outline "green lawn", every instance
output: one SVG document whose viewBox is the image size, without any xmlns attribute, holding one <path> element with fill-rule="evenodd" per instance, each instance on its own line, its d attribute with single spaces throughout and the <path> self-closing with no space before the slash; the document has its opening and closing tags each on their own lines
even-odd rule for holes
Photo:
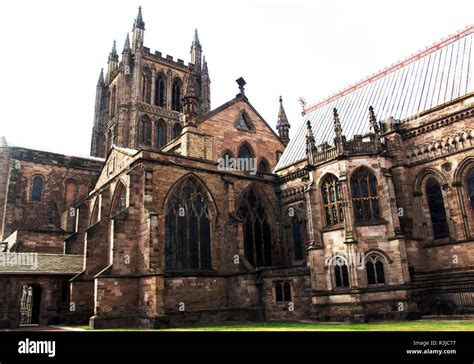
<svg viewBox="0 0 474 364">
<path fill-rule="evenodd" d="M 242 322 L 207 325 L 192 326 L 183 328 L 179 328 L 156 330 L 128 329 L 96 330 L 99 331 L 199 331 L 474 331 L 474 321 L 429 321 L 422 320 L 418 321 L 398 322 L 369 323 L 359 324 L 337 324 L 315 323 L 289 322 Z M 87 329 L 90 329 L 86 326 L 77 326 L 73 328 Z"/>
</svg>

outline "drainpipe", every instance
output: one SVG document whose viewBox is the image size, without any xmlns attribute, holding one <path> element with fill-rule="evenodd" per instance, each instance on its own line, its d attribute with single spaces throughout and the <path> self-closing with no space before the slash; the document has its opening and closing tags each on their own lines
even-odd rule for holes
<svg viewBox="0 0 474 364">
<path fill-rule="evenodd" d="M 256 276 L 255 282 L 257 289 L 258 296 L 259 318 L 260 321 L 264 321 L 266 320 L 265 313 L 265 307 L 264 292 L 263 288 L 264 283 L 263 278 L 264 268 L 257 268 L 256 271 L 257 275 Z"/>
</svg>

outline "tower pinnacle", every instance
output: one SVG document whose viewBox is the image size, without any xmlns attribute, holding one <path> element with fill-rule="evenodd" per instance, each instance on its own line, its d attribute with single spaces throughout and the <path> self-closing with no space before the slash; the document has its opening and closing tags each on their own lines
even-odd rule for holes
<svg viewBox="0 0 474 364">
<path fill-rule="evenodd" d="M 135 20 L 134 26 L 140 29 L 145 30 L 145 24 L 143 20 L 142 12 L 142 8 L 140 5 L 138 9 L 138 14 L 136 19 Z"/>
<path fill-rule="evenodd" d="M 279 99 L 279 103 L 280 103 L 277 121 L 277 125 L 276 127 L 278 131 L 280 139 L 285 145 L 286 146 L 289 142 L 289 132 L 290 124 L 286 115 L 283 105 L 282 97 L 280 95 Z"/>
</svg>

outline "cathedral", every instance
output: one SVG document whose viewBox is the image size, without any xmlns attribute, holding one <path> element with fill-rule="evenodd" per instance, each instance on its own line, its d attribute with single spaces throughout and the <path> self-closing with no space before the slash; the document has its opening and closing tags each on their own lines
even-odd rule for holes
<svg viewBox="0 0 474 364">
<path fill-rule="evenodd" d="M 378 320 L 409 320 L 428 315 L 474 315 L 474 129 L 473 26 L 467 28 L 313 105 L 303 104 L 302 116 L 290 141 L 290 125 L 280 96 L 276 120 L 268 124 L 245 95 L 245 79 L 237 78 L 238 92 L 234 99 L 211 109 L 210 76 L 197 30 L 192 40 L 190 63 L 145 47 L 145 21 L 140 7 L 130 35 L 126 36 L 120 57 L 115 42 L 97 82 L 90 157 L 78 157 L 8 145 L 5 138 L 0 139 L 0 310 L 0 328 L 67 323 L 71 325 L 86 324 L 95 329 L 125 327 L 148 328 L 178 327 L 198 323 L 233 321 L 296 320 L 364 322 Z"/>
</svg>

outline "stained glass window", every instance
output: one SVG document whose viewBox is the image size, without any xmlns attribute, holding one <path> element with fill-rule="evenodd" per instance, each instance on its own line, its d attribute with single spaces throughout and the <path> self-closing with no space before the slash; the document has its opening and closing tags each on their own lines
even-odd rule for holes
<svg viewBox="0 0 474 364">
<path fill-rule="evenodd" d="M 256 267 L 272 266 L 272 251 L 271 230 L 265 208 L 261 200 L 251 188 L 244 195 L 240 203 L 238 211 L 238 216 L 243 220 L 244 228 L 244 241 L 245 255 L 250 264 Z"/>
<path fill-rule="evenodd" d="M 356 221 L 365 221 L 376 220 L 380 218 L 379 198 L 378 196 L 377 181 L 374 175 L 366 168 L 361 168 L 351 177 L 351 185 L 352 199 L 355 218 Z"/>
<path fill-rule="evenodd" d="M 343 202 L 341 185 L 336 176 L 330 174 L 325 177 L 323 181 L 321 186 L 323 199 L 323 205 L 325 216 L 327 226 L 340 223 L 344 221 Z"/>
<path fill-rule="evenodd" d="M 166 209 L 165 228 L 166 269 L 170 270 L 199 270 L 212 268 L 211 259 L 211 212 L 209 207 L 210 203 L 207 193 L 204 188 L 195 178 L 191 177 L 183 181 L 175 190 L 168 200 Z"/>
</svg>

